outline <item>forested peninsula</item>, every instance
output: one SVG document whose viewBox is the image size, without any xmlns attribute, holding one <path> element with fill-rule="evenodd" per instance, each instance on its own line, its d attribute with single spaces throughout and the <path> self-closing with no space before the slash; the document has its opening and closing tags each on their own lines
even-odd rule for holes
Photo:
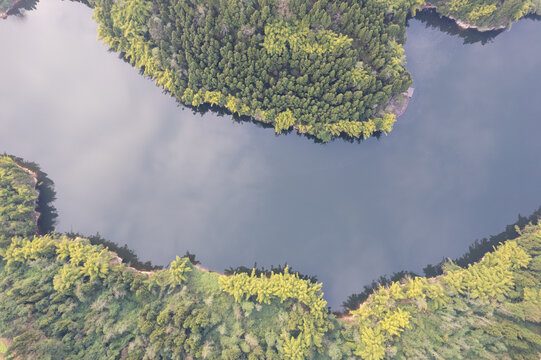
<svg viewBox="0 0 541 360">
<path fill-rule="evenodd" d="M 541 226 L 533 222 L 516 229 L 518 237 L 504 241 L 466 268 L 449 261 L 441 265 L 441 275 L 431 278 L 407 276 L 374 289 L 361 304 L 340 316 L 330 313 L 321 291 L 321 284 L 285 269 L 275 273 L 238 272 L 228 275 L 211 272 L 197 265 L 192 256 L 176 257 L 167 268 L 148 271 L 138 270 L 104 245 L 93 245 L 88 239 L 53 233 L 39 235 L 34 211 L 39 197 L 34 176 L 12 157 L 4 156 L 0 159 L 0 355 L 9 359 L 213 359 L 431 359 L 435 357 L 459 359 L 539 359 L 541 352 Z"/>
<path fill-rule="evenodd" d="M 391 131 L 402 103 L 409 100 L 407 91 L 412 81 L 405 67 L 404 45 L 407 16 L 426 5 L 423 0 L 341 1 L 272 0 L 241 2 L 206 1 L 185 1 L 181 2 L 132 0 L 117 2 L 110 0 L 97 0 L 90 3 L 94 6 L 94 16 L 99 25 L 98 34 L 113 50 L 121 52 L 127 60 L 184 104 L 197 107 L 204 104 L 224 108 L 234 114 L 272 125 L 277 134 L 293 129 L 326 142 L 337 136 L 365 139 L 375 134 L 386 134 Z M 510 23 L 529 13 L 541 10 L 539 4 L 526 0 L 484 1 L 455 0 L 435 3 L 438 11 L 445 15 L 467 20 L 473 24 L 496 26 Z"/>
<path fill-rule="evenodd" d="M 204 104 L 226 109 L 235 115 L 247 117 L 274 127 L 277 134 L 294 129 L 324 142 L 340 136 L 358 139 L 391 132 L 397 115 L 404 111 L 403 102 L 409 101 L 408 89 L 412 81 L 405 67 L 404 49 L 406 18 L 427 5 L 423 0 L 308 1 L 304 0 L 266 0 L 242 2 L 234 1 L 193 1 L 91 0 L 100 38 L 183 104 L 198 107 Z M 454 0 L 435 2 L 438 12 L 467 21 L 474 26 L 500 26 L 509 24 L 530 13 L 541 10 L 537 0 Z"/>
<path fill-rule="evenodd" d="M 238 117 L 272 126 L 277 134 L 294 130 L 323 142 L 339 137 L 365 139 L 373 135 L 388 134 L 392 129 L 398 115 L 404 112 L 412 92 L 408 90 L 412 82 L 410 74 L 406 71 L 404 51 L 406 20 L 420 9 L 432 7 L 439 13 L 454 19 L 463 27 L 473 27 L 485 30 L 502 28 L 526 15 L 541 12 L 541 0 L 435 0 L 427 4 L 424 0 L 342 0 L 338 1 L 274 0 L 232 1 L 202 0 L 173 1 L 167 0 L 88 0 L 87 4 L 94 8 L 94 17 L 98 24 L 98 37 L 181 103 L 196 108 L 208 106 L 227 111 Z M 19 3 L 12 0 L 0 0 L 0 11 L 8 11 Z"/>
<path fill-rule="evenodd" d="M 128 61 L 183 103 L 195 107 L 205 104 L 225 108 L 232 113 L 273 125 L 277 134 L 295 127 L 299 132 L 309 134 L 324 142 L 341 135 L 360 138 L 391 131 L 396 118 L 388 104 L 392 100 L 403 101 L 404 93 L 411 85 L 411 77 L 404 67 L 405 61 L 402 45 L 405 40 L 406 15 L 421 5 L 419 0 L 354 2 L 350 1 L 312 1 L 301 0 L 233 2 L 213 1 L 151 2 L 138 0 L 117 2 L 107 0 L 93 2 L 95 20 L 99 23 L 98 36 L 115 51 L 121 52 Z"/>
</svg>

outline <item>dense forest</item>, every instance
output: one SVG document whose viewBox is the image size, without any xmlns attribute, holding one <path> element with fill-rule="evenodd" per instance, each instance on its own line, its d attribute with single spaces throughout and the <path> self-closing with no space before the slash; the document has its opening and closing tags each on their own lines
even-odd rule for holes
<svg viewBox="0 0 541 360">
<path fill-rule="evenodd" d="M 248 117 L 273 126 L 277 134 L 293 129 L 326 142 L 337 136 L 361 139 L 391 131 L 402 102 L 407 100 L 405 93 L 411 83 L 411 77 L 405 69 L 404 49 L 406 18 L 424 5 L 424 0 L 373 0 L 355 1 L 260 0 L 237 2 L 212 0 L 173 2 L 166 0 L 147 1 L 139 0 L 116 1 L 108 0 L 93 0 L 94 16 L 99 25 L 99 37 L 182 103 L 196 108 L 204 104 L 226 109 L 235 115 Z M 507 0 L 503 1 L 481 0 L 453 0 L 435 2 L 440 13 L 480 25 L 506 25 L 540 9 L 539 0 Z"/>
<path fill-rule="evenodd" d="M 198 266 L 191 254 L 174 259 L 167 268 L 144 271 L 133 268 L 97 240 L 93 244 L 87 239 L 59 234 L 33 235 L 37 230 L 33 213 L 37 199 L 33 177 L 8 157 L 2 157 L 0 163 L 0 181 L 4 205 L 2 230 L 5 239 L 0 250 L 0 351 L 9 359 L 381 359 L 432 359 L 437 353 L 441 358 L 466 359 L 538 359 L 541 352 L 541 225 L 528 224 L 516 230 L 518 237 L 501 243 L 480 260 L 463 268 L 450 261 L 442 265 L 442 275 L 432 278 L 406 276 L 380 287 L 355 309 L 340 317 L 331 314 L 323 297 L 320 283 L 282 268 L 278 272 L 233 270 L 227 275 L 210 272 Z"/>
<path fill-rule="evenodd" d="M 356 1 L 259 0 L 242 2 L 230 1 L 152 1 L 132 0 L 126 1 L 99 0 L 92 2 L 95 18 L 99 25 L 98 36 L 114 50 L 122 53 L 126 59 L 183 103 L 195 107 L 205 104 L 225 108 L 235 114 L 273 125 L 277 134 L 294 128 L 324 141 L 340 135 L 363 139 L 376 133 L 389 133 L 396 119 L 388 105 L 390 101 L 400 102 L 412 81 L 406 68 L 402 45 L 405 40 L 406 16 L 422 4 L 420 0 Z"/>
<path fill-rule="evenodd" d="M 0 246 L 4 247 L 10 243 L 12 237 L 16 235 L 25 237 L 35 235 L 38 231 L 37 222 L 35 210 L 38 203 L 38 191 L 36 190 L 37 180 L 26 170 L 21 167 L 11 158 L 7 156 L 0 156 Z"/>
</svg>

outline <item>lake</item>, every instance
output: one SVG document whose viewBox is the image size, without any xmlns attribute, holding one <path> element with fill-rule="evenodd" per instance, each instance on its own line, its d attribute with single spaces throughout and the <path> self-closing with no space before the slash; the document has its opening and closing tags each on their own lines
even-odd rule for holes
<svg viewBox="0 0 541 360">
<path fill-rule="evenodd" d="M 59 220 L 57 231 L 99 232 L 105 238 L 133 248 L 143 261 L 166 264 L 189 249 L 206 267 L 220 271 L 230 266 L 291 264 L 298 271 L 316 275 L 324 284 L 325 297 L 335 309 L 351 294 L 376 277 L 405 269 L 419 272 L 427 264 L 463 254 L 475 239 L 502 231 L 505 225 L 515 221 L 518 213 L 527 215 L 541 205 L 541 115 L 541 22 L 525 18 L 491 40 L 475 42 L 414 19 L 410 20 L 406 47 L 407 67 L 414 79 L 415 96 L 390 135 L 356 144 L 340 140 L 324 145 L 293 134 L 276 137 L 274 131 L 209 112 L 203 115 L 183 108 L 98 41 L 91 10 L 81 4 L 51 0 L 40 2 L 35 10 L 0 22 L 1 67 L 0 98 L 0 150 L 39 163 L 57 185 Z"/>
</svg>

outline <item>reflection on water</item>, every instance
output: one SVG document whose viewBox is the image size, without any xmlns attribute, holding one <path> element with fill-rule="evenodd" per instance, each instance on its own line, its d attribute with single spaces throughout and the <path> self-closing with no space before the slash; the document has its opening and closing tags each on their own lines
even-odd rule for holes
<svg viewBox="0 0 541 360">
<path fill-rule="evenodd" d="M 538 100 L 541 96 L 540 41 L 541 22 L 522 21 L 483 46 L 480 42 L 464 46 L 462 39 L 425 26 L 420 20 L 410 20 L 406 53 L 416 92 L 405 115 L 399 119 L 392 134 L 358 144 L 336 141 L 322 146 L 293 135 L 274 137 L 274 130 L 236 122 L 228 115 L 209 112 L 202 115 L 181 107 L 96 39 L 96 25 L 91 18 L 91 10 L 80 4 L 53 0 L 39 3 L 36 11 L 28 12 L 24 20 L 14 17 L 0 23 L 1 68 L 5 69 L 0 84 L 0 150 L 38 162 L 56 184 L 60 231 L 98 232 L 108 239 L 134 248 L 141 260 L 164 264 L 189 250 L 207 267 L 219 270 L 257 262 L 261 267 L 288 263 L 302 273 L 316 275 L 324 284 L 325 296 L 334 307 L 376 277 L 405 269 L 420 273 L 425 264 L 438 262 L 443 256 L 456 257 L 465 252 L 474 239 L 500 232 L 505 224 L 513 223 L 518 213 L 529 214 L 541 204 L 541 180 Z"/>
<path fill-rule="evenodd" d="M 482 32 L 472 28 L 468 29 L 462 29 L 457 25 L 455 21 L 440 15 L 433 9 L 426 9 L 417 13 L 414 19 L 420 21 L 425 24 L 426 28 L 436 29 L 452 36 L 456 36 L 464 39 L 462 44 L 471 44 L 480 43 L 484 45 L 490 42 L 495 38 L 506 30 L 504 29 Z M 541 20 L 541 15 L 529 14 L 519 21 L 533 20 L 537 21 Z M 512 26 L 508 28 L 510 30 Z M 410 18 L 408 22 L 412 19 Z"/>
<path fill-rule="evenodd" d="M 475 29 L 462 29 L 457 25 L 455 21 L 440 15 L 433 9 L 425 9 L 427 10 L 420 11 L 416 14 L 415 19 L 420 21 L 425 24 L 426 28 L 436 29 L 453 36 L 457 36 L 464 39 L 463 44 L 473 44 L 479 42 L 483 45 L 493 40 L 497 36 L 505 30 L 498 30 L 482 32 Z"/>
</svg>

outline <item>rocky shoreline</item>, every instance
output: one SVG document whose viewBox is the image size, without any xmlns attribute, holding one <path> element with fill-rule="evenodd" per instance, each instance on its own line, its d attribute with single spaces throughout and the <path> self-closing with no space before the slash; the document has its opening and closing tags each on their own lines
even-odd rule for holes
<svg viewBox="0 0 541 360">
<path fill-rule="evenodd" d="M 393 97 L 388 103 L 387 108 L 385 112 L 392 113 L 398 118 L 403 115 L 406 111 L 408 107 L 410 101 L 413 96 L 415 88 L 410 87 L 407 91 L 399 95 Z"/>
</svg>

